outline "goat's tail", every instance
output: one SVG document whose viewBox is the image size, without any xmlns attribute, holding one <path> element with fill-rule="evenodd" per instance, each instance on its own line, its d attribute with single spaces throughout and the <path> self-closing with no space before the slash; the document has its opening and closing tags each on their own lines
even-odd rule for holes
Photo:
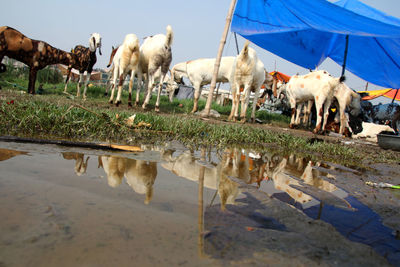
<svg viewBox="0 0 400 267">
<path fill-rule="evenodd" d="M 249 50 L 249 45 L 250 43 L 247 39 L 246 41 L 243 48 L 241 52 L 241 56 L 242 54 L 245 58 L 248 54 Z"/>
<path fill-rule="evenodd" d="M 165 44 L 167 47 L 171 47 L 173 39 L 173 31 L 171 26 L 169 24 L 166 28 L 167 32 L 166 35 L 166 39 Z"/>
</svg>

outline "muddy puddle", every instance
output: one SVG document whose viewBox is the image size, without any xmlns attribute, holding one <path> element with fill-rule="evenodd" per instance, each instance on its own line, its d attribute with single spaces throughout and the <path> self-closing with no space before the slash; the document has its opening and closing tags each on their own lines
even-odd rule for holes
<svg viewBox="0 0 400 267">
<path fill-rule="evenodd" d="M 251 266 L 400 266 L 399 213 L 400 196 L 397 191 L 366 186 L 365 181 L 400 177 L 399 170 L 375 166 L 368 171 L 349 168 L 326 162 L 313 162 L 304 157 L 290 156 L 237 149 L 227 149 L 219 151 L 191 151 L 176 143 L 160 146 L 141 146 L 144 152 L 116 152 L 60 146 L 0 142 L 0 266 L 224 266 L 228 265 Z"/>
</svg>

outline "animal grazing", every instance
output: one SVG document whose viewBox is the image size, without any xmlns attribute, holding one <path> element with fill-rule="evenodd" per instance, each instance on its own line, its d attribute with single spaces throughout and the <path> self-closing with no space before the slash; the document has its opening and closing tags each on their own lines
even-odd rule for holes
<svg viewBox="0 0 400 267">
<path fill-rule="evenodd" d="M 80 72 L 80 77 L 77 86 L 77 97 L 81 96 L 80 95 L 80 86 L 84 81 L 84 86 L 83 99 L 86 99 L 86 94 L 87 88 L 93 68 L 97 60 L 96 53 L 97 47 L 99 50 L 99 54 L 102 55 L 101 50 L 101 36 L 97 33 L 92 33 L 89 39 L 89 48 L 85 47 L 81 45 L 77 45 L 71 52 L 75 55 L 74 59 L 74 63 L 70 67 L 69 65 L 65 84 L 64 93 L 68 92 L 67 91 L 67 86 L 69 81 L 72 68 L 76 69 Z M 84 79 L 84 74 L 86 71 L 86 79 Z"/>
<path fill-rule="evenodd" d="M 139 50 L 140 48 L 139 44 L 139 40 L 135 34 L 127 34 L 124 39 L 123 43 L 117 50 L 113 59 L 113 75 L 111 96 L 108 103 L 113 104 L 114 94 L 117 79 L 119 79 L 118 88 L 118 92 L 117 97 L 115 103 L 117 107 L 121 102 L 122 86 L 126 76 L 130 71 L 129 96 L 128 101 L 128 105 L 131 106 L 133 79 L 134 81 L 135 74 L 138 70 L 139 60 L 140 54 Z"/>
<path fill-rule="evenodd" d="M 172 28 L 169 24 L 166 28 L 166 35 L 162 34 L 159 34 L 152 36 L 146 38 L 140 48 L 140 55 L 138 73 L 138 84 L 135 105 L 139 105 L 140 84 L 141 86 L 143 75 L 145 79 L 145 89 L 147 91 L 142 108 L 145 109 L 150 100 L 155 79 L 155 76 L 159 68 L 161 72 L 159 86 L 155 108 L 156 113 L 159 111 L 160 97 L 163 82 L 168 71 L 172 58 L 172 54 L 171 47 L 173 39 L 173 32 Z"/>
<path fill-rule="evenodd" d="M 171 70 L 171 78 L 167 85 L 167 90 L 170 92 L 174 92 L 177 87 L 181 84 L 183 84 L 183 77 L 187 77 L 193 86 L 195 90 L 194 97 L 194 104 L 193 108 L 191 112 L 193 113 L 198 110 L 198 101 L 201 94 L 202 86 L 206 85 L 211 83 L 215 62 L 215 58 L 203 58 L 179 63 L 173 66 Z M 232 84 L 233 72 L 234 67 L 235 57 L 222 57 L 221 60 L 217 78 L 217 82 L 229 83 Z"/>
<path fill-rule="evenodd" d="M 4 56 L 23 62 L 30 68 L 29 73 L 28 93 L 35 94 L 35 84 L 37 72 L 47 66 L 60 63 L 71 67 L 74 61 L 72 54 L 56 48 L 43 41 L 31 39 L 27 37 L 20 32 L 8 26 L 2 26 L 0 29 L 0 63 Z M 0 70 L 1 69 L 5 70 L 5 64 L 1 64 Z"/>
<path fill-rule="evenodd" d="M 249 47 L 249 43 L 247 40 L 244 46 L 240 53 L 236 58 L 234 65 L 234 70 L 232 74 L 233 75 L 231 87 L 232 95 L 233 99 L 231 112 L 228 119 L 231 120 L 236 120 L 238 114 L 239 102 L 241 102 L 241 113 L 240 117 L 242 122 L 244 123 L 246 119 L 246 113 L 250 98 L 250 93 L 254 91 L 254 98 L 252 106 L 251 121 L 255 122 L 255 114 L 257 101 L 259 97 L 260 88 L 265 80 L 265 74 L 264 65 L 258 58 L 255 50 Z M 243 96 L 240 100 L 241 88 L 243 88 Z"/>
<path fill-rule="evenodd" d="M 325 71 L 319 70 L 310 73 L 306 75 L 294 75 L 286 85 L 286 92 L 292 111 L 292 115 L 290 125 L 292 129 L 298 122 L 295 121 L 296 109 L 296 104 L 312 100 L 313 100 L 315 104 L 317 113 L 317 119 L 316 126 L 313 131 L 315 134 L 321 130 L 324 131 L 327 120 L 329 108 L 333 100 L 336 86 L 344 81 L 344 77 L 334 78 Z"/>
</svg>

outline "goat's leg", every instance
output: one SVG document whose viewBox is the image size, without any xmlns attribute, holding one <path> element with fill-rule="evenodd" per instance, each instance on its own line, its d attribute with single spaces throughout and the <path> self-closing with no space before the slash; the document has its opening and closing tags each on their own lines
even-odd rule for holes
<svg viewBox="0 0 400 267">
<path fill-rule="evenodd" d="M 138 78 L 137 76 L 137 80 L 136 95 L 135 106 L 139 106 L 140 98 L 140 91 L 142 86 L 142 82 L 143 76 L 142 72 L 139 70 L 137 74 Z"/>
<path fill-rule="evenodd" d="M 316 126 L 313 131 L 313 133 L 317 133 L 321 130 L 322 126 L 322 120 L 324 116 L 324 112 L 323 105 L 325 101 L 325 99 L 320 99 L 323 97 L 319 97 L 321 98 L 315 99 L 315 104 L 317 113 L 317 117 Z"/>
<path fill-rule="evenodd" d="M 165 77 L 166 73 L 161 73 L 160 81 L 159 81 L 157 97 L 155 108 L 155 111 L 158 112 L 160 111 L 159 104 L 160 106 L 160 95 L 162 90 L 163 84 Z"/>
<path fill-rule="evenodd" d="M 149 73 L 147 76 L 148 77 L 147 82 L 148 80 L 147 87 L 147 93 L 144 102 L 142 106 L 143 109 L 146 109 L 147 104 L 148 105 L 151 98 L 153 85 L 154 83 L 154 75 Z"/>
<path fill-rule="evenodd" d="M 260 90 L 259 88 L 261 87 L 259 87 L 255 89 L 254 97 L 252 106 L 251 121 L 253 124 L 255 121 L 255 115 L 257 103 L 259 96 Z"/>
<path fill-rule="evenodd" d="M 232 89 L 232 105 L 230 115 L 229 114 L 228 120 L 231 121 L 233 120 L 236 106 L 236 97 L 237 93 L 234 89 L 233 87 Z"/>
<path fill-rule="evenodd" d="M 193 104 L 193 108 L 191 112 L 192 113 L 193 113 L 197 112 L 198 108 L 198 101 L 200 97 L 201 91 L 201 83 L 200 81 L 196 82 L 198 81 L 194 82 L 193 86 L 195 89 Z"/>
<path fill-rule="evenodd" d="M 311 112 L 313 105 L 313 101 L 311 100 L 309 100 L 307 104 L 307 107 L 303 110 L 305 110 L 304 115 L 303 122 L 306 126 L 310 126 L 311 124 Z"/>
<path fill-rule="evenodd" d="M 322 105 L 324 105 L 323 122 L 322 128 L 322 132 L 325 132 L 326 128 L 327 120 L 328 120 L 329 110 L 332 103 L 332 99 L 331 98 L 327 98 L 324 104 Z"/>
<path fill-rule="evenodd" d="M 303 108 L 304 106 L 305 108 L 304 102 L 300 103 L 298 103 L 296 108 L 296 112 L 294 125 L 299 125 L 300 123 L 300 119 L 301 111 Z"/>
<path fill-rule="evenodd" d="M 5 55 L 5 53 L 4 52 L 0 52 L 0 73 L 2 73 L 6 71 L 6 65 L 2 63 L 3 58 Z"/>
<path fill-rule="evenodd" d="M 241 97 L 240 86 L 237 86 L 236 91 L 236 103 L 234 113 L 234 119 L 232 120 L 237 121 L 239 117 L 239 108 Z"/>
<path fill-rule="evenodd" d="M 121 71 L 122 73 L 121 69 L 117 68 L 114 68 L 113 79 L 112 83 L 110 99 L 109 100 L 109 104 L 113 104 L 113 103 L 115 88 L 117 84 L 116 81 L 117 83 L 118 75 Z"/>
<path fill-rule="evenodd" d="M 289 100 L 291 108 L 291 120 L 289 126 L 289 128 L 294 128 L 295 123 L 296 109 L 296 100 L 294 98 L 290 97 L 289 96 Z"/>
<path fill-rule="evenodd" d="M 240 118 L 242 123 L 245 123 L 246 121 L 246 117 L 247 109 L 249 102 L 250 99 L 251 87 L 247 85 L 244 88 L 244 92 L 241 101 L 241 113 Z"/>
<path fill-rule="evenodd" d="M 80 86 L 81 84 L 84 80 L 84 74 L 85 73 L 81 72 L 79 78 L 79 80 L 77 86 L 77 95 L 75 96 L 79 97 L 80 95 Z"/>
<path fill-rule="evenodd" d="M 135 74 L 135 70 L 132 70 L 130 76 L 129 88 L 128 105 L 130 107 L 132 107 L 132 89 L 134 81 Z"/>
<path fill-rule="evenodd" d="M 72 68 L 68 68 L 67 74 L 66 77 L 65 84 L 64 93 L 68 92 L 67 91 L 67 87 L 70 79 L 70 75 Z"/>
<path fill-rule="evenodd" d="M 28 92 L 28 93 L 33 94 L 35 94 L 35 84 L 37 72 L 38 70 L 36 68 L 32 67 L 30 69 L 29 75 Z"/>
<path fill-rule="evenodd" d="M 118 91 L 116 101 L 115 103 L 118 108 L 119 104 L 121 104 L 121 97 L 123 84 L 126 76 L 126 71 L 125 71 L 120 75 L 119 80 L 118 87 Z"/>
<path fill-rule="evenodd" d="M 86 75 L 86 78 L 84 84 L 83 99 L 86 100 L 86 95 L 88 84 L 90 80 L 91 74 L 89 71 Z"/>
</svg>

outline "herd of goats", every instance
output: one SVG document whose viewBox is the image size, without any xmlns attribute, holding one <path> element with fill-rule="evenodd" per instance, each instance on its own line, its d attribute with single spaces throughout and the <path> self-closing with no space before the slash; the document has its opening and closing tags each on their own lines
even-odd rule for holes
<svg viewBox="0 0 400 267">
<path fill-rule="evenodd" d="M 255 113 L 259 99 L 285 99 L 291 111 L 290 128 L 300 125 L 300 121 L 310 125 L 312 110 L 316 117 L 316 125 L 313 131 L 315 133 L 335 130 L 340 134 L 374 138 L 381 131 L 397 132 L 397 123 L 400 119 L 400 106 L 396 104 L 379 105 L 373 106 L 369 101 L 363 101 L 360 95 L 348 87 L 344 82 L 344 77 L 334 77 L 324 70 L 317 70 L 304 75 L 293 75 L 287 83 L 281 81 L 266 71 L 263 64 L 247 41 L 237 57 L 222 57 L 216 82 L 230 83 L 232 98 L 232 108 L 228 119 L 235 121 L 240 118 L 243 123 L 246 119 L 246 113 L 252 92 L 254 97 L 252 102 L 251 121 L 255 122 Z M 202 86 L 211 83 L 216 58 L 191 60 L 174 65 L 171 69 L 169 79 L 167 75 L 172 59 L 173 29 L 168 25 L 165 34 L 157 34 L 146 38 L 140 46 L 138 37 L 134 34 L 127 34 L 122 44 L 112 51 L 110 58 L 111 74 L 111 91 L 109 103 L 120 104 L 123 84 L 127 75 L 130 75 L 128 105 L 132 107 L 132 88 L 136 78 L 137 85 L 135 105 L 139 105 L 139 95 L 143 80 L 146 92 L 142 108 L 146 109 L 157 81 L 158 87 L 155 110 L 159 112 L 160 96 L 164 82 L 171 101 L 177 88 L 184 83 L 183 78 L 187 78 L 194 88 L 194 103 L 192 112 L 197 112 Z M 78 45 L 69 52 L 58 49 L 43 41 L 31 39 L 11 27 L 5 26 L 0 27 L 0 73 L 7 69 L 1 62 L 5 56 L 25 63 L 29 68 L 29 76 L 28 93 L 34 94 L 37 71 L 51 64 L 63 64 L 69 67 L 65 87 L 66 92 L 71 69 L 79 70 L 80 76 L 77 86 L 77 96 L 80 96 L 80 86 L 84 84 L 83 98 L 85 99 L 90 76 L 97 59 L 96 54 L 97 48 L 101 56 L 101 36 L 97 33 L 91 34 L 88 47 Z M 336 116 L 333 120 L 330 115 L 331 105 L 336 105 L 337 111 Z M 114 102 L 114 91 L 118 85 L 118 91 Z M 383 121 L 392 125 L 381 125 L 377 123 Z M 266 88 L 261 96 L 261 88 Z M 239 117 L 239 103 L 241 107 Z"/>
</svg>

